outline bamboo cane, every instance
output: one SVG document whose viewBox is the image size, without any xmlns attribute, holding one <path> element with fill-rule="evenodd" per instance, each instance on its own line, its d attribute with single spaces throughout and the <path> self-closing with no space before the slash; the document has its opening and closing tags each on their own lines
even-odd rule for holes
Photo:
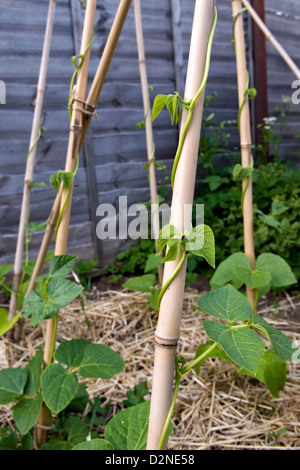
<svg viewBox="0 0 300 470">
<path fill-rule="evenodd" d="M 245 92 L 247 88 L 248 76 L 246 60 L 243 19 L 242 14 L 239 14 L 242 8 L 241 0 L 232 0 L 232 9 L 234 18 L 236 18 L 234 31 L 235 39 L 238 94 L 239 105 L 241 110 L 240 115 L 240 132 L 241 162 L 243 167 L 247 168 L 251 167 L 252 163 L 251 146 L 252 146 L 249 101 L 248 94 L 245 100 Z M 252 175 L 248 177 L 244 176 L 242 181 L 243 195 L 243 216 L 244 238 L 244 250 L 249 260 L 252 271 L 255 269 L 255 253 L 253 227 L 253 208 L 252 185 Z M 247 297 L 253 306 L 255 303 L 255 290 L 250 289 L 247 285 Z"/>
<path fill-rule="evenodd" d="M 89 104 L 88 109 L 94 110 L 97 105 L 102 88 L 117 44 L 129 9 L 131 4 L 131 0 L 121 0 L 105 46 L 99 65 L 97 70 L 89 93 L 86 101 Z M 84 115 L 81 141 L 83 142 L 90 122 L 93 115 Z"/>
<path fill-rule="evenodd" d="M 33 181 L 33 176 L 35 160 L 37 145 L 37 141 L 39 137 L 40 124 L 47 73 L 54 19 L 56 0 L 50 0 L 49 3 L 43 48 L 38 80 L 36 97 L 29 148 L 26 166 L 21 211 L 19 225 L 18 236 L 14 264 L 14 271 L 12 285 L 12 292 L 10 300 L 9 314 L 8 318 L 11 319 L 15 316 L 17 308 L 17 294 L 19 287 L 22 274 L 22 268 L 24 248 L 25 228 L 28 221 L 30 202 L 31 185 Z"/>
<path fill-rule="evenodd" d="M 143 103 L 145 119 L 146 140 L 147 150 L 147 156 L 149 164 L 149 172 L 150 194 L 152 207 L 151 218 L 153 225 L 153 234 L 156 242 L 158 238 L 160 229 L 158 204 L 155 164 L 155 155 L 154 153 L 155 149 L 153 139 L 153 131 L 151 121 L 151 117 L 147 77 L 145 53 L 144 48 L 143 33 L 141 13 L 140 4 L 140 0 L 134 0 L 135 25 L 138 50 L 138 56 L 140 75 L 142 90 Z M 163 265 L 158 265 L 158 273 L 159 283 L 162 284 L 163 269 Z"/>
<path fill-rule="evenodd" d="M 65 171 L 74 172 L 76 167 L 79 150 L 80 137 L 82 129 L 82 119 L 84 111 L 83 104 L 85 99 L 88 76 L 90 49 L 89 45 L 92 39 L 94 20 L 96 8 L 96 0 L 87 0 L 85 14 L 82 36 L 80 55 L 85 55 L 81 68 L 78 71 L 74 99 L 74 104 L 71 119 L 69 135 L 69 141 L 66 158 Z M 67 246 L 68 232 L 71 208 L 73 183 L 69 192 L 64 188 L 62 189 L 60 211 L 63 211 L 59 226 L 57 232 L 55 247 L 55 255 L 61 255 L 65 254 Z M 53 344 L 55 340 L 55 330 L 57 322 L 57 317 L 47 320 L 45 341 L 44 358 L 44 364 L 47 366 L 51 361 Z M 37 427 L 36 434 L 36 445 L 39 447 L 45 438 L 45 432 L 43 428 L 47 422 L 44 408 L 37 423 L 42 427 Z"/>
<path fill-rule="evenodd" d="M 108 38 L 94 79 L 88 96 L 86 100 L 86 110 L 90 110 L 91 114 L 83 116 L 83 129 L 81 131 L 78 152 L 81 150 L 87 130 L 100 95 L 104 81 L 106 77 L 113 54 L 121 32 L 128 10 L 130 6 L 131 0 L 121 0 L 119 7 Z M 48 251 L 59 214 L 61 201 L 62 191 L 60 190 L 55 199 L 48 221 L 46 229 L 32 276 L 27 292 L 28 293 L 35 287 L 35 279 L 41 272 L 45 257 Z"/>
<path fill-rule="evenodd" d="M 162 431 L 171 404 L 176 347 L 180 332 L 180 326 L 185 280 L 186 262 L 166 291 L 161 300 L 158 323 L 155 335 L 155 355 L 148 436 L 147 449 L 157 449 Z M 197 162 L 198 150 L 203 110 L 204 92 L 196 103 L 188 132 L 185 139 L 175 177 L 172 201 L 170 221 L 177 229 L 183 232 L 190 229 L 191 217 L 183 217 L 184 212 L 187 205 L 192 205 L 193 201 Z M 205 67 L 207 46 L 214 14 L 214 1 L 196 0 L 195 7 L 185 91 L 185 100 L 193 99 L 201 84 Z M 164 269 L 164 283 L 171 277 L 178 263 L 180 256 L 176 261 L 167 262 Z M 184 109 L 181 124 L 181 133 L 187 116 Z"/>
<path fill-rule="evenodd" d="M 248 0 L 241 0 L 247 9 L 252 18 L 274 47 L 286 63 L 296 76 L 300 80 L 300 71 L 298 67 L 278 41 L 270 31 L 265 24 L 260 18 L 249 2 Z"/>
</svg>

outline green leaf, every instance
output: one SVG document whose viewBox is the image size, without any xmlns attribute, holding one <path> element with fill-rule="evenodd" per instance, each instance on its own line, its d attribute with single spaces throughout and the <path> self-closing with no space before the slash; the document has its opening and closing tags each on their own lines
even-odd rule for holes
<svg viewBox="0 0 300 470">
<path fill-rule="evenodd" d="M 158 298 L 160 291 L 157 289 L 153 289 L 150 296 L 147 297 L 147 299 L 149 303 L 151 308 L 154 310 L 158 311 L 157 305 L 158 299 Z"/>
<path fill-rule="evenodd" d="M 157 268 L 162 262 L 162 257 L 153 253 L 151 253 L 148 257 L 148 258 L 145 265 L 144 272 L 147 273 Z"/>
<path fill-rule="evenodd" d="M 107 424 L 105 428 L 105 437 L 113 446 L 117 450 L 146 450 L 149 417 L 150 405 L 150 401 L 147 401 L 138 405 L 130 407 L 116 414 Z"/>
<path fill-rule="evenodd" d="M 179 255 L 180 251 L 181 244 L 181 240 L 177 238 L 173 238 L 167 242 L 168 249 L 166 254 L 162 261 L 164 263 L 169 261 L 173 261 L 177 259 Z"/>
<path fill-rule="evenodd" d="M 253 326 L 258 328 L 262 326 L 262 331 L 267 334 L 267 336 L 274 350 L 279 357 L 284 360 L 300 360 L 300 350 L 294 342 L 292 341 L 283 333 L 272 326 L 265 320 L 259 315 L 254 314 L 253 317 Z"/>
<path fill-rule="evenodd" d="M 39 450 L 47 450 L 45 451 L 54 450 L 70 450 L 72 449 L 72 445 L 67 441 L 64 441 L 58 438 L 54 437 L 51 437 L 46 443 L 41 446 Z"/>
<path fill-rule="evenodd" d="M 236 270 L 237 267 L 241 267 L 250 268 L 250 263 L 246 255 L 242 252 L 238 252 L 231 255 L 218 266 L 215 272 L 210 281 L 210 283 L 213 289 L 219 288 L 224 286 L 229 283 L 237 289 L 241 287 L 243 283 L 237 275 Z"/>
<path fill-rule="evenodd" d="M 280 287 L 287 286 L 292 284 L 297 283 L 297 281 L 291 269 L 284 259 L 277 255 L 270 253 L 264 253 L 258 256 L 256 264 L 257 269 L 270 272 L 271 276 L 271 285 L 274 287 Z"/>
<path fill-rule="evenodd" d="M 225 352 L 219 345 L 216 346 L 204 359 L 196 364 L 194 367 L 194 369 L 197 375 L 199 375 L 202 364 L 209 358 L 213 357 L 230 362 L 232 362 L 230 358 Z M 205 353 L 207 349 L 209 349 L 213 343 L 214 342 L 207 342 L 209 343 L 199 345 L 196 350 L 195 356 L 195 360 L 196 359 L 204 353 Z"/>
<path fill-rule="evenodd" d="M 43 320 L 53 318 L 56 314 L 58 309 L 64 307 L 77 298 L 83 290 L 83 286 L 79 285 L 75 282 L 64 279 L 52 279 L 48 284 L 46 288 L 46 292 L 42 291 L 43 297 L 35 291 L 31 291 L 26 297 L 23 302 L 22 315 L 26 318 L 32 318 L 31 324 L 35 326 Z"/>
<path fill-rule="evenodd" d="M 35 398 L 24 398 L 17 404 L 12 408 L 13 412 L 13 417 L 15 421 L 17 427 L 21 434 L 27 434 L 37 421 L 40 414 L 41 409 L 43 400 L 40 392 Z"/>
<path fill-rule="evenodd" d="M 157 247 L 156 254 L 159 254 L 165 247 L 170 239 L 171 239 L 176 235 L 181 235 L 181 232 L 177 230 L 175 226 L 171 224 L 170 224 L 163 226 L 159 233 L 159 236 L 157 242 Z"/>
<path fill-rule="evenodd" d="M 235 269 L 237 275 L 242 282 L 252 289 L 260 288 L 265 286 L 269 286 L 271 281 L 271 273 L 257 269 L 253 271 L 249 268 L 237 266 Z"/>
<path fill-rule="evenodd" d="M 89 344 L 84 350 L 79 371 L 79 373 L 82 377 L 89 378 L 102 378 L 106 379 L 110 378 L 119 373 L 123 370 L 125 364 L 123 360 L 120 355 L 109 347 L 105 345 L 99 344 Z"/>
<path fill-rule="evenodd" d="M 232 176 L 234 181 L 236 180 L 241 173 L 243 168 L 241 164 L 238 163 L 234 165 L 233 172 Z"/>
<path fill-rule="evenodd" d="M 207 314 L 220 318 L 228 322 L 232 323 L 240 321 L 246 321 L 251 319 L 252 309 L 250 302 L 246 297 L 230 285 L 209 292 L 200 297 L 197 303 L 200 310 Z"/>
<path fill-rule="evenodd" d="M 16 401 L 22 396 L 23 392 L 27 379 L 27 373 L 24 369 L 12 368 L 8 368 L 0 371 L 0 404 L 5 404 Z"/>
<path fill-rule="evenodd" d="M 43 398 L 47 406 L 56 414 L 63 410 L 69 404 L 76 394 L 78 387 L 78 382 L 75 374 L 66 370 L 59 364 L 50 364 L 43 372 L 41 377 Z"/>
<path fill-rule="evenodd" d="M 49 282 L 47 289 L 49 298 L 48 303 L 50 300 L 52 307 L 58 309 L 64 307 L 74 300 L 80 295 L 83 290 L 83 286 L 80 285 L 72 281 L 64 279 L 54 279 Z"/>
<path fill-rule="evenodd" d="M 78 258 L 77 256 L 65 255 L 61 255 L 57 256 L 54 256 L 51 261 L 50 263 L 49 270 L 49 276 L 53 278 L 54 279 L 64 279 L 72 270 L 76 261 Z"/>
<path fill-rule="evenodd" d="M 152 109 L 151 121 L 152 123 L 157 116 L 158 116 L 164 107 L 166 103 L 167 97 L 167 95 L 159 94 L 155 97 Z"/>
<path fill-rule="evenodd" d="M 0 335 L 3 335 L 12 328 L 12 327 L 18 320 L 20 316 L 20 312 L 19 312 L 10 320 L 8 320 L 8 312 L 6 309 L 2 308 L 0 308 Z"/>
<path fill-rule="evenodd" d="M 49 179 L 50 182 L 56 191 L 58 192 L 61 184 L 62 182 L 66 190 L 68 190 L 71 186 L 73 182 L 74 178 L 74 177 L 73 173 L 60 170 L 58 172 L 52 175 Z"/>
<path fill-rule="evenodd" d="M 204 320 L 203 326 L 208 336 L 222 346 L 227 355 L 232 359 L 232 361 L 241 366 L 254 373 L 256 373 L 257 370 L 264 352 L 265 344 L 261 339 L 258 334 L 248 328 L 234 329 L 228 326 L 208 320 Z"/>
<path fill-rule="evenodd" d="M 129 290 L 137 291 L 142 292 L 151 292 L 155 283 L 156 279 L 156 275 L 154 274 L 146 274 L 141 276 L 129 278 L 122 286 L 123 287 Z"/>
<path fill-rule="evenodd" d="M 92 440 L 80 443 L 73 447 L 72 450 L 114 450 L 114 448 L 111 443 L 104 439 L 92 439 Z"/>
<path fill-rule="evenodd" d="M 84 350 L 87 346 L 91 344 L 90 341 L 83 339 L 73 339 L 73 340 L 62 342 L 57 348 L 54 354 L 55 360 L 68 366 L 71 368 L 76 367 L 80 365 Z"/>
<path fill-rule="evenodd" d="M 80 383 L 77 390 L 76 394 L 66 409 L 67 412 L 82 413 L 85 411 L 89 398 L 88 392 L 87 392 L 85 383 Z"/>
<path fill-rule="evenodd" d="M 193 228 L 185 237 L 185 249 L 196 256 L 203 257 L 207 261 L 210 266 L 215 267 L 215 243 L 214 236 L 213 232 L 209 226 L 202 224 Z"/>
<path fill-rule="evenodd" d="M 24 299 L 22 308 L 21 312 L 24 318 L 32 318 L 31 323 L 34 327 L 41 322 L 46 318 L 46 311 L 44 315 L 45 299 L 40 296 L 36 291 L 31 291 Z M 55 309 L 54 316 L 55 315 L 56 311 Z"/>
<path fill-rule="evenodd" d="M 67 417 L 64 423 L 64 430 L 67 432 L 68 436 L 68 443 L 69 441 L 72 446 L 85 442 L 87 437 L 89 434 L 89 430 L 87 426 L 79 417 L 70 415 L 72 416 Z"/>
<path fill-rule="evenodd" d="M 40 386 L 40 381 L 42 372 L 43 360 L 43 353 L 41 352 L 35 355 L 26 366 L 24 369 L 28 374 L 28 379 L 24 390 L 24 394 L 28 396 L 34 396 L 38 390 Z"/>
<path fill-rule="evenodd" d="M 0 450 L 15 450 L 17 449 L 18 441 L 18 436 L 16 432 L 11 432 L 11 433 L 4 437 L 0 438 Z"/>
<path fill-rule="evenodd" d="M 0 286 L 5 281 L 5 277 L 7 273 L 11 271 L 14 267 L 14 265 L 12 264 L 7 264 L 9 265 L 4 265 L 0 266 Z"/>
<path fill-rule="evenodd" d="M 123 403 L 126 406 L 134 406 L 140 403 L 145 402 L 144 396 L 146 396 L 149 392 L 146 380 L 133 387 L 135 388 L 132 390 L 134 391 L 130 390 L 126 392 L 127 398 L 127 400 L 124 400 Z"/>
<path fill-rule="evenodd" d="M 272 203 L 271 210 L 272 214 L 275 216 L 279 215 L 285 212 L 289 209 L 283 202 L 279 201 L 277 202 L 273 201 Z"/>
<path fill-rule="evenodd" d="M 269 390 L 272 395 L 276 398 L 280 398 L 280 391 L 283 390 L 286 382 L 287 370 L 286 363 L 283 359 L 279 358 L 272 348 L 264 353 L 258 369 L 255 375 L 243 368 L 241 368 L 237 371 L 239 375 L 240 374 L 244 374 L 249 375 L 254 377 L 265 384 Z"/>
</svg>

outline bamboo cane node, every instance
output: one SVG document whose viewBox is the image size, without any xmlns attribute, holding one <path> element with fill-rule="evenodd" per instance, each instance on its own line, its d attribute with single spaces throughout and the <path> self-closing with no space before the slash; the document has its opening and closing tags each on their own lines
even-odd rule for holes
<svg viewBox="0 0 300 470">
<path fill-rule="evenodd" d="M 94 116 L 97 120 L 98 116 L 95 110 L 96 108 L 85 101 L 80 99 L 80 98 L 74 96 L 73 98 L 72 96 L 72 108 L 73 110 L 77 110 L 89 116 Z M 84 105 L 83 106 L 83 107 L 78 106 L 73 104 L 74 102 L 75 101 L 76 101 Z"/>
<path fill-rule="evenodd" d="M 162 348 L 169 349 L 176 349 L 177 347 L 177 343 L 175 344 L 169 344 L 159 343 L 156 341 L 155 340 L 155 345 Z"/>
<path fill-rule="evenodd" d="M 241 143 L 240 146 L 242 149 L 251 149 L 252 144 L 250 143 Z"/>
<path fill-rule="evenodd" d="M 175 337 L 167 338 L 169 337 L 164 337 L 155 333 L 155 337 L 156 337 L 155 341 L 155 345 L 159 346 L 160 347 L 172 349 L 177 347 L 178 339 L 179 341 L 179 336 Z"/>
</svg>

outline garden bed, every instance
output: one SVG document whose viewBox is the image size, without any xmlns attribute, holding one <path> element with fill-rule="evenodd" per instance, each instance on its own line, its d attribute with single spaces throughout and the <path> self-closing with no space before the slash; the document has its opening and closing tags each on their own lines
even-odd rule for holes
<svg viewBox="0 0 300 470">
<path fill-rule="evenodd" d="M 169 442 L 170 450 L 257 449 L 300 449 L 300 365 L 288 362 L 288 374 L 285 388 L 280 394 L 280 398 L 275 399 L 263 384 L 246 375 L 235 376 L 236 369 L 234 365 L 215 359 L 209 359 L 203 364 L 199 377 L 191 370 L 182 380 L 173 418 L 174 427 Z M 150 309 L 147 299 L 147 294 L 130 292 L 123 290 L 100 290 L 94 285 L 85 304 L 85 312 L 89 327 L 78 300 L 60 311 L 57 345 L 63 341 L 79 338 L 85 338 L 94 342 L 101 342 L 111 347 L 122 356 L 125 362 L 125 370 L 110 380 L 88 380 L 88 390 L 91 399 L 99 395 L 104 405 L 111 401 L 110 409 L 106 419 L 108 420 L 117 412 L 121 410 L 128 391 L 141 382 L 146 381 L 150 392 L 154 358 L 154 335 L 157 319 L 157 313 Z M 292 298 L 288 294 L 281 298 L 268 297 L 259 301 L 258 310 L 273 326 L 277 327 L 294 341 L 300 341 L 300 298 Z M 204 318 L 199 310 L 195 310 L 199 296 L 199 290 L 188 288 L 185 293 L 178 353 L 191 361 L 198 345 L 207 341 L 201 322 Z M 24 340 L 17 345 L 3 337 L 0 342 L 0 368 L 25 366 L 44 342 L 45 323 L 33 328 L 26 320 Z M 0 427 L 14 426 L 9 405 L 0 407 Z M 99 433 L 103 431 L 100 426 Z"/>
</svg>

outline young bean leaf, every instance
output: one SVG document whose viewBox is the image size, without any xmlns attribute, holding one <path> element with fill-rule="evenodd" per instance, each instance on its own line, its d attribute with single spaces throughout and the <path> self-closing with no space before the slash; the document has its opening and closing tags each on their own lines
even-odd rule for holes
<svg viewBox="0 0 300 470">
<path fill-rule="evenodd" d="M 155 97 L 152 109 L 151 122 L 155 121 L 154 120 L 160 113 L 166 104 L 166 102 L 168 95 L 159 94 Z"/>
<path fill-rule="evenodd" d="M 258 368 L 265 349 L 265 344 L 257 333 L 249 328 L 238 329 L 234 329 L 228 326 L 208 320 L 203 320 L 203 326 L 205 331 L 210 338 L 222 346 L 226 354 L 237 364 L 245 368 L 255 374 Z"/>
<path fill-rule="evenodd" d="M 48 407 L 56 414 L 63 410 L 73 399 L 78 389 L 78 381 L 75 373 L 69 372 L 59 364 L 51 364 L 43 371 L 41 379 L 43 399 Z"/>
<path fill-rule="evenodd" d="M 252 289 L 260 288 L 265 286 L 269 286 L 271 279 L 271 274 L 267 271 L 262 271 L 258 269 L 252 271 L 250 268 L 242 266 L 236 266 L 235 271 L 238 277 L 244 284 L 248 286 Z"/>
<path fill-rule="evenodd" d="M 79 338 L 81 339 L 75 339 L 61 343 L 57 348 L 54 354 L 54 358 L 60 363 L 67 365 L 71 368 L 76 367 L 80 365 L 84 349 L 91 343 L 87 340 Z"/>
<path fill-rule="evenodd" d="M 246 297 L 230 285 L 209 292 L 200 297 L 197 303 L 200 310 L 207 314 L 220 318 L 228 322 L 232 323 L 240 321 L 246 321 L 250 319 L 252 314 L 252 308 L 250 303 Z"/>
<path fill-rule="evenodd" d="M 259 315 L 254 314 L 253 317 L 253 326 L 258 328 L 262 327 L 263 331 L 267 333 L 268 338 L 274 350 L 279 357 L 284 360 L 300 360 L 300 350 L 298 346 L 292 341 L 283 333 L 272 326 L 265 320 Z"/>
<path fill-rule="evenodd" d="M 49 270 L 49 277 L 51 277 L 55 279 L 64 279 L 72 270 L 76 261 L 78 258 L 77 256 L 65 255 L 62 255 L 58 256 L 54 256 L 51 261 L 50 263 Z"/>
<path fill-rule="evenodd" d="M 13 417 L 15 421 L 17 427 L 21 434 L 27 434 L 37 421 L 40 414 L 41 409 L 43 400 L 40 392 L 36 397 L 32 398 L 25 398 L 20 401 L 12 408 L 13 412 Z"/>
<path fill-rule="evenodd" d="M 272 348 L 264 353 L 259 366 L 255 375 L 243 368 L 239 368 L 237 372 L 239 374 L 244 374 L 249 375 L 264 383 L 267 387 L 271 394 L 276 398 L 280 398 L 279 392 L 283 390 L 286 382 L 287 372 L 287 368 L 286 363 L 283 359 L 279 358 Z"/>
<path fill-rule="evenodd" d="M 215 243 L 214 236 L 213 232 L 209 226 L 202 224 L 193 228 L 185 237 L 184 241 L 186 250 L 195 255 L 196 256 L 203 257 L 207 261 L 210 266 L 215 267 Z"/>
<path fill-rule="evenodd" d="M 181 235 L 181 232 L 177 230 L 175 226 L 171 224 L 167 225 L 166 225 L 160 230 L 159 235 L 157 242 L 157 247 L 156 254 L 159 254 L 165 247 L 170 239 L 174 237 L 176 235 Z"/>
<path fill-rule="evenodd" d="M 27 373 L 24 369 L 12 368 L 8 368 L 0 371 L 0 404 L 5 404 L 16 401 L 22 396 L 25 385 L 28 377 Z"/>
<path fill-rule="evenodd" d="M 274 287 L 281 287 L 290 285 L 296 283 L 297 281 L 290 267 L 284 259 L 277 255 L 270 253 L 264 253 L 258 256 L 256 264 L 257 269 L 270 272 L 271 276 L 271 285 Z"/>
<path fill-rule="evenodd" d="M 156 275 L 154 274 L 146 274 L 144 275 L 130 278 L 121 286 L 129 290 L 131 290 L 141 292 L 151 292 L 155 284 L 156 279 Z"/>
<path fill-rule="evenodd" d="M 140 404 L 128 408 L 116 414 L 107 424 L 104 431 L 105 439 L 110 442 L 116 450 L 146 450 L 150 405 L 150 401 L 147 401 Z"/>
<path fill-rule="evenodd" d="M 124 362 L 120 355 L 109 347 L 105 345 L 101 344 L 90 344 L 84 349 L 79 371 L 79 373 L 82 377 L 89 378 L 101 378 L 106 379 L 110 378 L 119 373 L 123 370 L 124 366 Z"/>
<path fill-rule="evenodd" d="M 162 262 L 173 261 L 177 259 L 179 255 L 181 243 L 181 239 L 176 238 L 172 238 L 167 242 L 168 250 L 165 257 L 163 258 Z"/>
<path fill-rule="evenodd" d="M 241 287 L 243 283 L 237 275 L 236 270 L 237 267 L 244 267 L 251 270 L 250 263 L 246 255 L 242 252 L 238 252 L 233 254 L 223 261 L 217 268 L 215 272 L 210 281 L 211 287 L 215 289 L 222 287 L 229 283 L 237 289 Z"/>
</svg>

